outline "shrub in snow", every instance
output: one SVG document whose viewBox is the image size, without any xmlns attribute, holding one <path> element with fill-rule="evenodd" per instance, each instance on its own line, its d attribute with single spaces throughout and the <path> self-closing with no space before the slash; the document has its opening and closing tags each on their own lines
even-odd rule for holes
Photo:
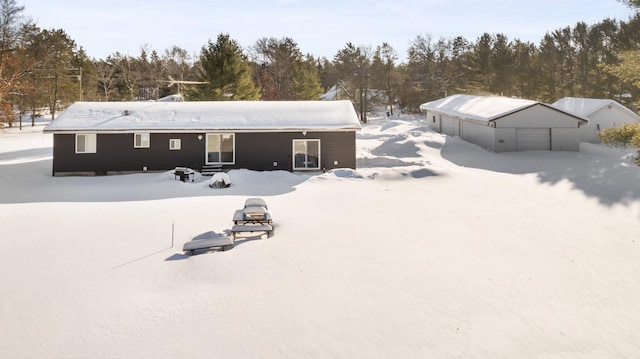
<svg viewBox="0 0 640 359">
<path fill-rule="evenodd" d="M 623 124 L 623 125 L 610 128 L 597 132 L 602 142 L 608 146 L 621 148 L 625 149 L 630 146 L 634 147 L 638 149 L 638 155 L 634 159 L 635 163 L 640 166 L 640 124 Z"/>
</svg>

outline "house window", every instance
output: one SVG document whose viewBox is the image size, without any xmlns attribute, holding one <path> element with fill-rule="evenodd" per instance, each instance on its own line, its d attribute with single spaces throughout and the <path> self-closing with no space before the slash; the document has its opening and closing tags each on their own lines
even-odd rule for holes
<svg viewBox="0 0 640 359">
<path fill-rule="evenodd" d="M 320 140 L 293 140 L 293 147 L 294 159 L 293 170 L 320 169 Z"/>
<path fill-rule="evenodd" d="M 180 150 L 181 148 L 181 139 L 170 139 L 169 142 L 169 149 L 172 150 Z"/>
<path fill-rule="evenodd" d="M 75 153 L 96 153 L 96 134 L 76 134 L 75 147 Z"/>
<path fill-rule="evenodd" d="M 150 134 L 148 133 L 135 133 L 134 136 L 134 148 L 149 148 L 150 146 Z"/>
<path fill-rule="evenodd" d="M 435 123 L 436 123 L 436 117 L 434 114 L 432 117 L 432 122 Z"/>
<path fill-rule="evenodd" d="M 235 161 L 235 147 L 234 134 L 207 134 L 207 158 L 207 163 L 222 164 L 233 164 Z"/>
</svg>

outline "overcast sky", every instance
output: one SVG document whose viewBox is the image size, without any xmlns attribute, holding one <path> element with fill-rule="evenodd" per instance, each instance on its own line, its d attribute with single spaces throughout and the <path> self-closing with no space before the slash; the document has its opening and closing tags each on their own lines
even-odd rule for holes
<svg viewBox="0 0 640 359">
<path fill-rule="evenodd" d="M 432 34 L 433 38 L 463 36 L 472 42 L 485 32 L 492 34 L 503 33 L 511 40 L 517 39 L 538 43 L 545 33 L 583 21 L 590 25 L 609 17 L 627 21 L 634 11 L 615 0 L 539 0 L 535 1 L 501 0 L 331 0 L 318 1 L 298 0 L 179 0 L 18 0 L 17 4 L 25 6 L 24 15 L 30 17 L 42 28 L 62 29 L 93 58 L 104 58 L 116 52 L 137 56 L 145 43 L 159 52 L 176 45 L 196 55 L 209 39 L 215 41 L 219 33 L 227 33 L 245 49 L 253 45 L 258 39 L 291 37 L 296 42 L 302 52 L 331 59 L 347 42 L 374 47 L 386 42 L 393 46 L 401 59 L 405 58 L 410 42 L 420 35 Z"/>
</svg>

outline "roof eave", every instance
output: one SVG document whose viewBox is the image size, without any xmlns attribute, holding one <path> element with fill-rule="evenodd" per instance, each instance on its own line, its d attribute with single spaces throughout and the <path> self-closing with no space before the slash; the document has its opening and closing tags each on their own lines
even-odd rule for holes
<svg viewBox="0 0 640 359">
<path fill-rule="evenodd" d="M 135 128 L 119 129 L 115 128 L 109 129 L 83 128 L 71 129 L 73 128 L 61 129 L 43 129 L 43 133 L 60 134 L 87 133 L 130 133 L 137 132 L 160 133 L 195 133 L 218 132 L 249 133 L 261 132 L 266 133 L 289 132 L 341 132 L 360 131 L 362 127 L 347 127 L 325 128 L 302 127 L 298 128 L 191 128 L 187 129 L 183 128 Z"/>
</svg>

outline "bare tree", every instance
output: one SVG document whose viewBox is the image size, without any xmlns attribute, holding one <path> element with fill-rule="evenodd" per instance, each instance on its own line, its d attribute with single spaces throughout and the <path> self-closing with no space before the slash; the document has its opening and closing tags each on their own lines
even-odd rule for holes
<svg viewBox="0 0 640 359">
<path fill-rule="evenodd" d="M 103 96 L 105 101 L 109 101 L 110 95 L 114 93 L 117 80 L 115 76 L 116 67 L 112 64 L 103 60 L 101 60 L 96 63 L 96 68 L 97 84 Z"/>
<path fill-rule="evenodd" d="M 15 44 L 20 18 L 20 14 L 24 11 L 25 7 L 23 6 L 18 6 L 15 0 L 0 0 L 0 77 L 3 77 L 3 64 L 7 51 L 9 51 L 12 45 Z"/>
<path fill-rule="evenodd" d="M 138 83 L 141 77 L 141 75 L 137 68 L 137 60 L 127 55 L 116 52 L 111 58 L 116 69 L 120 80 L 126 91 L 126 98 L 129 100 L 133 100 L 137 97 L 136 93 L 138 89 Z"/>
<path fill-rule="evenodd" d="M 384 87 L 386 100 L 389 110 L 389 114 L 393 116 L 393 106 L 395 98 L 395 87 L 394 85 L 396 81 L 394 77 L 395 75 L 395 63 L 398 59 L 398 56 L 392 46 L 385 42 L 382 45 L 377 47 L 373 59 L 372 68 L 374 73 L 379 75 L 375 77 L 380 85 Z"/>
<path fill-rule="evenodd" d="M 162 62 L 164 65 L 167 76 L 176 80 L 177 93 L 181 95 L 181 81 L 188 80 L 189 78 L 189 72 L 192 67 L 192 58 L 186 50 L 174 45 L 165 51 L 162 57 Z"/>
<path fill-rule="evenodd" d="M 335 66 L 340 79 L 339 83 L 343 89 L 347 94 L 351 94 L 350 98 L 359 113 L 360 121 L 367 123 L 368 99 L 370 70 L 372 53 L 370 47 L 362 45 L 357 47 L 351 43 L 347 43 L 334 57 Z"/>
<path fill-rule="evenodd" d="M 15 0 L 0 0 L 0 112 L 0 122 L 8 122 L 10 125 L 14 118 L 13 109 L 13 105 L 9 102 L 8 95 L 15 90 L 21 76 L 20 59 L 16 57 L 16 53 L 12 53 L 12 49 L 16 42 L 20 13 L 24 10 L 24 6 L 18 6 Z"/>
</svg>

